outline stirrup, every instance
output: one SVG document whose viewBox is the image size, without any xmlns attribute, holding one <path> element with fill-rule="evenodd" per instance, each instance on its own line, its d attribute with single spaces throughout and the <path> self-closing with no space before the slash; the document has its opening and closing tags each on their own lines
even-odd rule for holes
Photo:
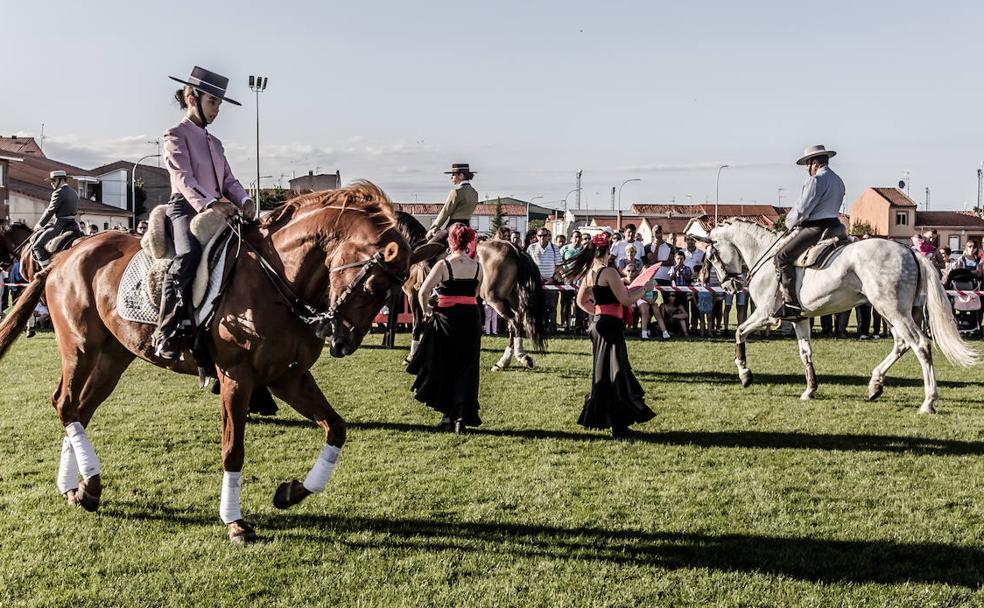
<svg viewBox="0 0 984 608">
<path fill-rule="evenodd" d="M 794 303 L 785 302 L 775 310 L 774 310 L 771 316 L 778 319 L 792 321 L 804 319 L 802 308 Z"/>
</svg>

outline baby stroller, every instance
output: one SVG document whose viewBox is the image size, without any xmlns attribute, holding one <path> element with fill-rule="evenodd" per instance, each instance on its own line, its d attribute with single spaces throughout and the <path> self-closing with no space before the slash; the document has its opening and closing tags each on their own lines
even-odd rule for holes
<svg viewBox="0 0 984 608">
<path fill-rule="evenodd" d="M 952 303 L 957 326 L 961 336 L 965 338 L 980 338 L 982 334 L 980 323 L 980 312 L 982 308 L 981 297 L 974 293 L 950 295 Z M 955 269 L 950 272 L 945 285 L 946 290 L 973 291 L 981 289 L 980 282 L 970 269 Z"/>
</svg>

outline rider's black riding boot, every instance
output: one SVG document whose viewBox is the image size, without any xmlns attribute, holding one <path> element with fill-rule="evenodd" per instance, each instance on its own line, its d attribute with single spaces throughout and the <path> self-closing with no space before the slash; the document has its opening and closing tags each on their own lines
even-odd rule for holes
<svg viewBox="0 0 984 608">
<path fill-rule="evenodd" d="M 183 347 L 182 341 L 190 325 L 190 317 L 179 287 L 176 282 L 167 277 L 162 287 L 162 293 L 161 312 L 158 327 L 153 338 L 156 356 L 166 360 L 180 360 Z"/>
<path fill-rule="evenodd" d="M 773 312 L 771 316 L 779 319 L 788 320 L 795 320 L 802 319 L 802 309 L 798 301 L 796 287 L 796 267 L 792 265 L 788 265 L 776 268 L 780 286 L 780 291 L 783 301 Z"/>
</svg>

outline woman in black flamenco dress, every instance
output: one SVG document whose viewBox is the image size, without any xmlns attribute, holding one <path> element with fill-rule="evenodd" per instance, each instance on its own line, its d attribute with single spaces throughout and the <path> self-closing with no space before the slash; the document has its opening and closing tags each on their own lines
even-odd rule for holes
<svg viewBox="0 0 984 608">
<path fill-rule="evenodd" d="M 611 430 L 613 437 L 622 438 L 632 435 L 630 425 L 651 420 L 655 414 L 645 403 L 643 389 L 633 374 L 626 347 L 622 307 L 632 305 L 645 291 L 653 289 L 651 281 L 639 288 L 627 289 L 618 271 L 609 265 L 610 240 L 607 234 L 601 233 L 593 238 L 580 254 L 565 263 L 564 273 L 572 277 L 584 276 L 577 297 L 578 306 L 595 317 L 589 328 L 593 354 L 593 372 L 591 393 L 587 395 L 578 423 L 587 428 Z"/>
<path fill-rule="evenodd" d="M 453 224 L 449 234 L 450 255 L 435 265 L 421 287 L 420 298 L 425 314 L 429 313 L 418 347 L 408 363 L 407 371 L 417 377 L 411 388 L 417 400 L 440 412 L 443 416 L 437 426 L 441 430 L 464 433 L 468 427 L 480 425 L 478 396 L 479 384 L 479 363 L 482 329 L 481 310 L 476 299 L 482 276 L 480 265 L 468 253 L 474 251 L 476 235 L 474 230 L 462 224 Z M 431 294 L 437 292 L 436 308 L 431 306 Z"/>
</svg>

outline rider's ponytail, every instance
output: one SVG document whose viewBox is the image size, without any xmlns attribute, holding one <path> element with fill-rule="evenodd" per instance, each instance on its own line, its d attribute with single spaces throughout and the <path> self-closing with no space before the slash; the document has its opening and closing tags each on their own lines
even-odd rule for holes
<svg viewBox="0 0 984 608">
<path fill-rule="evenodd" d="M 183 110 L 187 110 L 188 106 L 186 100 L 186 96 L 194 90 L 190 85 L 186 85 L 186 86 L 175 91 L 174 97 L 179 106 Z"/>
</svg>

